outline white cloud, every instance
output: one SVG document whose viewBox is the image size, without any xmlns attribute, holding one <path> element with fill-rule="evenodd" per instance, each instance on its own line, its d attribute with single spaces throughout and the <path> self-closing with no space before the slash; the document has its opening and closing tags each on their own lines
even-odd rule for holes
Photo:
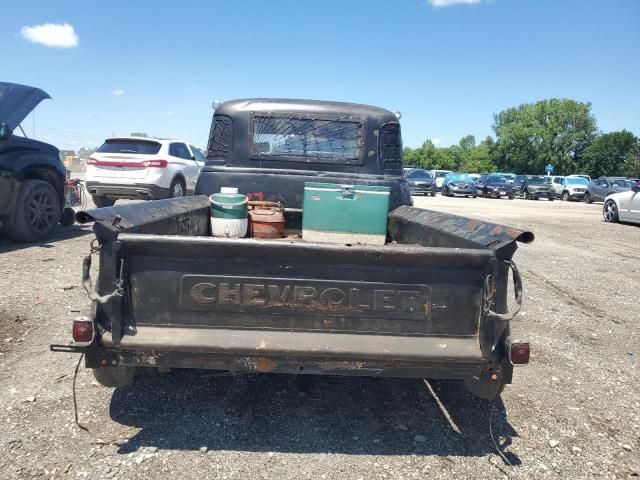
<svg viewBox="0 0 640 480">
<path fill-rule="evenodd" d="M 426 0 L 430 5 L 436 8 L 447 7 L 457 5 L 469 5 L 478 4 L 482 2 L 482 0 Z"/>
<path fill-rule="evenodd" d="M 24 26 L 20 31 L 20 35 L 25 39 L 34 43 L 43 45 L 49 47 L 67 48 L 76 47 L 79 42 L 79 38 L 75 31 L 73 26 L 67 23 L 59 24 L 45 23 L 45 24 L 30 26 Z"/>
<path fill-rule="evenodd" d="M 111 94 L 115 96 L 123 96 L 125 93 L 126 92 L 122 89 L 115 89 L 111 91 Z"/>
<path fill-rule="evenodd" d="M 432 139 L 431 138 L 432 143 L 436 146 L 440 145 L 442 143 L 442 139 L 437 137 Z"/>
</svg>

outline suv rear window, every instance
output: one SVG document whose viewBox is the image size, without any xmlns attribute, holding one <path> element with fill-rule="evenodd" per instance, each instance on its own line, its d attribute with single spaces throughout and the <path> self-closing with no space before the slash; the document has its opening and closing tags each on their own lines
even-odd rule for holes
<svg viewBox="0 0 640 480">
<path fill-rule="evenodd" d="M 139 140 L 130 140 L 125 139 L 121 140 L 107 140 L 102 146 L 97 149 L 97 153 L 117 153 L 138 154 L 151 155 L 156 154 L 160 151 L 161 144 L 153 141 Z"/>
<path fill-rule="evenodd" d="M 364 122 L 351 121 L 339 118 L 322 118 L 309 114 L 293 114 L 294 115 L 271 116 L 253 115 L 251 119 L 250 146 L 250 157 L 255 160 L 268 160 L 347 164 L 362 164 L 361 153 L 363 142 Z"/>
</svg>

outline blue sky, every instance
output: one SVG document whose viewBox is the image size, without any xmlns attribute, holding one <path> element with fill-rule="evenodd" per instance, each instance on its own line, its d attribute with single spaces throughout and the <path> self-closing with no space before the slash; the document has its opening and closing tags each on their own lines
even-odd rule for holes
<svg viewBox="0 0 640 480">
<path fill-rule="evenodd" d="M 62 148 L 99 145 L 105 137 L 143 131 L 153 135 L 185 139 L 198 146 L 206 146 L 213 101 L 257 96 L 326 99 L 372 104 L 401 111 L 404 145 L 417 146 L 429 137 L 441 145 L 456 143 L 460 137 L 471 132 L 480 139 L 491 133 L 492 115 L 507 107 L 551 97 L 561 97 L 590 102 L 602 132 L 625 129 L 640 135 L 640 0 L 437 0 L 213 1 L 183 1 L 171 4 L 155 1 L 24 1 L 4 4 L 0 21 L 0 41 L 3 46 L 0 80 L 39 86 L 52 95 L 23 124 L 27 132 Z M 59 27 L 32 28 L 49 23 Z M 50 48 L 51 42 L 65 45 Z"/>
</svg>

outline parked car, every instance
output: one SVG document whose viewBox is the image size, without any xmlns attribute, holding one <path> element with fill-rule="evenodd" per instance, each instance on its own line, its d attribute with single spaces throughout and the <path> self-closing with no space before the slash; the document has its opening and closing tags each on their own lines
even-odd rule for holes
<svg viewBox="0 0 640 480">
<path fill-rule="evenodd" d="M 640 185 L 640 178 L 631 178 L 627 179 L 633 184 Z"/>
<path fill-rule="evenodd" d="M 584 197 L 584 201 L 587 203 L 591 203 L 595 201 L 604 201 L 606 197 L 614 193 L 616 193 L 630 190 L 633 184 L 624 178 L 620 177 L 601 177 L 588 183 Z"/>
<path fill-rule="evenodd" d="M 13 240 L 28 242 L 43 241 L 52 234 L 58 223 L 69 225 L 74 222 L 74 213 L 72 209 L 65 209 L 66 187 L 66 169 L 60 158 L 58 149 L 49 144 L 27 138 L 20 126 L 25 117 L 43 100 L 51 98 L 47 93 L 40 89 L 28 86 L 10 83 L 0 82 L 0 232 L 8 234 Z M 15 131 L 20 128 L 22 135 Z"/>
<path fill-rule="evenodd" d="M 480 174 L 480 176 L 475 180 L 476 188 L 477 193 L 480 194 L 481 191 L 484 186 L 486 179 L 489 175 L 490 174 Z"/>
<path fill-rule="evenodd" d="M 513 186 L 515 182 L 516 176 L 515 174 L 511 173 L 500 173 L 500 175 L 507 179 L 508 182 Z"/>
<path fill-rule="evenodd" d="M 627 222 L 640 224 L 640 185 L 632 185 L 628 191 L 620 192 L 609 195 L 605 199 L 603 209 L 603 215 L 606 222 Z"/>
<path fill-rule="evenodd" d="M 95 305 L 92 315 L 73 320 L 73 344 L 51 345 L 52 351 L 85 353 L 86 364 L 101 384 L 113 387 L 130 383 L 142 369 L 197 368 L 232 372 L 458 379 L 475 395 L 493 400 L 512 379 L 515 365 L 529 362 L 529 344 L 511 336 L 510 325 L 522 302 L 522 279 L 512 259 L 517 241 L 532 242 L 533 233 L 446 213 L 413 208 L 402 166 L 402 143 L 397 115 L 382 108 L 346 103 L 293 100 L 244 99 L 224 103 L 215 110 L 208 147 L 209 157 L 196 186 L 196 196 L 166 200 L 159 209 L 149 201 L 80 213 L 82 221 L 93 221 L 100 257 L 96 288 L 90 282 L 91 255 L 83 263 L 83 283 Z M 300 232 L 305 182 L 332 182 L 345 186 L 335 197 L 351 203 L 358 185 L 380 185 L 391 190 L 387 232 L 394 241 L 384 245 L 334 245 L 293 239 L 289 241 L 211 237 L 209 197 L 223 186 L 236 186 L 243 195 L 261 193 L 264 199 L 278 198 L 285 207 L 286 230 Z M 314 153 L 319 135 L 326 136 L 332 163 Z M 325 225 L 343 219 L 328 208 Z M 271 149 L 267 142 L 281 145 L 288 140 L 291 149 Z"/>
<path fill-rule="evenodd" d="M 588 184 L 589 183 L 584 177 L 576 176 L 569 176 L 565 177 L 562 177 L 559 184 L 552 184 L 555 195 L 565 201 L 578 200 L 583 199 L 586 193 Z"/>
<path fill-rule="evenodd" d="M 520 174 L 515 176 L 513 186 L 514 189 L 516 194 L 520 194 L 522 189 L 522 187 L 527 177 L 527 175 L 522 175 Z"/>
<path fill-rule="evenodd" d="M 430 173 L 422 169 L 405 169 L 405 176 L 410 187 L 412 195 L 428 195 L 435 196 L 437 190 L 436 181 Z"/>
<path fill-rule="evenodd" d="M 580 177 L 585 179 L 589 182 L 591 181 L 591 177 L 589 175 L 579 174 L 571 174 L 573 175 L 568 175 L 568 177 Z"/>
<path fill-rule="evenodd" d="M 521 196 L 524 199 L 537 200 L 540 198 L 546 198 L 550 201 L 555 200 L 555 193 L 551 185 L 541 176 L 524 176 L 524 178 L 520 184 L 518 184 L 517 176 L 514 188 L 516 189 L 516 194 Z"/>
<path fill-rule="evenodd" d="M 442 187 L 442 195 L 447 196 L 455 196 L 457 195 L 472 196 L 474 199 L 477 195 L 476 186 L 474 180 L 469 174 L 461 173 L 449 173 L 444 179 Z"/>
<path fill-rule="evenodd" d="M 490 175 L 482 182 L 482 187 L 477 193 L 484 197 L 492 197 L 497 198 L 506 197 L 510 199 L 514 199 L 514 191 L 512 186 L 507 179 L 503 175 L 499 175 Z M 478 190 L 478 185 L 475 186 Z"/>
<path fill-rule="evenodd" d="M 193 194 L 198 177 L 206 159 L 197 148 L 183 141 L 158 139 L 142 137 L 119 137 L 109 139 L 87 160 L 86 177 L 86 187 L 97 207 L 112 206 L 117 199 L 157 199 L 178 197 Z"/>
<path fill-rule="evenodd" d="M 449 170 L 430 170 L 429 173 L 435 178 L 437 190 L 441 190 L 443 185 L 444 179 L 449 173 L 453 172 Z"/>
</svg>

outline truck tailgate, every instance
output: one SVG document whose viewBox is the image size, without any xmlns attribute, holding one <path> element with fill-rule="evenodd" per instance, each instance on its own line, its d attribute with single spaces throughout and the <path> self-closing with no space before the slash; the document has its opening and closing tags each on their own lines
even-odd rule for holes
<svg viewBox="0 0 640 480">
<path fill-rule="evenodd" d="M 187 327 L 205 329 L 291 331 L 326 333 L 350 333 L 391 336 L 430 337 L 446 336 L 477 339 L 482 315 L 485 279 L 492 270 L 495 257 L 490 249 L 432 248 L 395 244 L 378 247 L 311 244 L 284 240 L 264 241 L 136 234 L 122 234 L 118 237 L 125 257 L 128 288 L 125 323 L 138 329 L 139 335 L 146 331 L 143 327 Z"/>
</svg>

